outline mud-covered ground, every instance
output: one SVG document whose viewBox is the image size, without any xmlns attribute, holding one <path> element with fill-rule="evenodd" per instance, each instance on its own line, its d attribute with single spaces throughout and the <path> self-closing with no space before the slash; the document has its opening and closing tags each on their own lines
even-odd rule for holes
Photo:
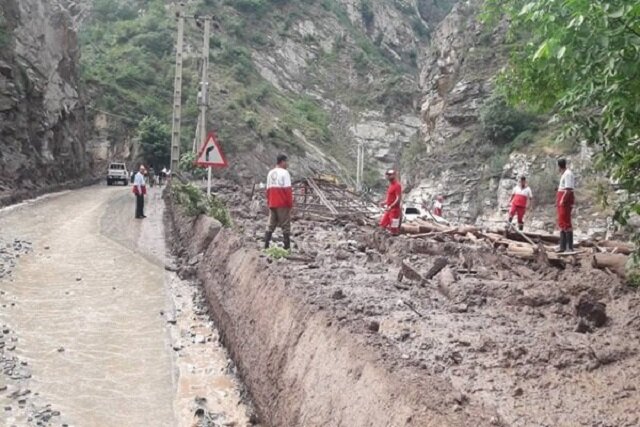
<svg viewBox="0 0 640 427">
<path fill-rule="evenodd" d="M 270 260 L 292 289 L 309 303 L 332 314 L 334 321 L 367 338 L 372 346 L 381 349 L 388 366 L 412 366 L 448 379 L 458 391 L 449 404 L 462 407 L 472 402 L 497 410 L 499 417 L 493 424 L 516 426 L 640 426 L 640 296 L 613 275 L 592 268 L 587 259 L 568 263 L 564 269 L 509 257 L 480 242 L 472 243 L 418 239 L 407 236 L 392 238 L 375 229 L 349 222 L 332 223 L 297 219 L 293 227 L 294 256 L 292 260 Z M 266 222 L 264 207 L 256 201 L 250 203 L 251 190 L 218 181 L 213 187 L 231 206 L 236 228 L 245 234 L 247 244 L 260 248 Z"/>
</svg>

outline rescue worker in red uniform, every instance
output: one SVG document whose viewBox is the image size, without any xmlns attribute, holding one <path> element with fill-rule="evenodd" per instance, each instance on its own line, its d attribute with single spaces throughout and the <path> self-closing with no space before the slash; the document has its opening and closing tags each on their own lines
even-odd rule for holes
<svg viewBox="0 0 640 427">
<path fill-rule="evenodd" d="M 402 193 L 402 189 L 394 170 L 388 170 L 385 175 L 389 182 L 389 186 L 387 192 L 386 199 L 383 205 L 385 209 L 384 213 L 380 221 L 380 226 L 388 230 L 391 235 L 399 235 L 402 212 L 401 205 Z"/>
<path fill-rule="evenodd" d="M 561 174 L 561 177 L 556 198 L 556 202 L 558 219 L 558 225 L 560 229 L 560 246 L 559 251 L 562 252 L 568 251 L 572 252 L 574 250 L 573 241 L 572 216 L 572 210 L 575 200 L 574 196 L 575 182 L 574 174 L 568 169 L 566 159 L 559 159 L 557 163 Z"/>
<path fill-rule="evenodd" d="M 532 198 L 532 192 L 527 184 L 526 177 L 522 176 L 520 179 L 520 183 L 515 187 L 511 196 L 509 215 L 508 223 L 511 223 L 514 217 L 517 215 L 518 227 L 521 232 L 524 228 L 524 216 L 530 205 Z"/>
<path fill-rule="evenodd" d="M 273 234 L 277 227 L 281 228 L 283 232 L 283 246 L 285 250 L 290 250 L 291 218 L 291 212 L 293 208 L 293 195 L 291 178 L 287 168 L 287 156 L 282 154 L 277 157 L 277 166 L 269 172 L 267 179 L 267 201 L 269 209 L 269 221 L 265 237 L 265 249 L 269 248 Z"/>
<path fill-rule="evenodd" d="M 435 202 L 434 201 L 433 210 L 433 214 L 439 217 L 443 217 L 443 206 L 444 198 L 442 195 L 438 195 Z"/>
</svg>

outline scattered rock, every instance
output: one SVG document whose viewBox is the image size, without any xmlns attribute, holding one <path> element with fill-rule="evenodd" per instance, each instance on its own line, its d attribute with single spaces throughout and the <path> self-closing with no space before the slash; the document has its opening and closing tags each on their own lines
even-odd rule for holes
<svg viewBox="0 0 640 427">
<path fill-rule="evenodd" d="M 601 327 L 605 325 L 607 321 L 606 304 L 603 303 L 596 300 L 588 294 L 584 294 L 580 296 L 575 308 L 576 315 L 581 318 L 591 323 L 595 327 Z"/>
<path fill-rule="evenodd" d="M 368 325 L 368 330 L 372 332 L 379 332 L 380 328 L 380 323 L 377 321 L 370 321 Z"/>
<path fill-rule="evenodd" d="M 514 390 L 513 395 L 515 397 L 521 397 L 524 393 L 523 389 L 520 387 L 519 387 Z"/>
<path fill-rule="evenodd" d="M 346 296 L 342 290 L 343 289 L 337 289 L 332 295 L 332 299 L 336 300 L 340 300 L 345 298 Z"/>
<path fill-rule="evenodd" d="M 575 329 L 575 332 L 580 333 L 591 333 L 593 330 L 591 326 L 584 320 L 580 319 Z"/>
<path fill-rule="evenodd" d="M 57 350 L 57 352 L 61 353 L 64 352 L 65 352 L 65 348 L 63 347 L 59 347 Z"/>
</svg>

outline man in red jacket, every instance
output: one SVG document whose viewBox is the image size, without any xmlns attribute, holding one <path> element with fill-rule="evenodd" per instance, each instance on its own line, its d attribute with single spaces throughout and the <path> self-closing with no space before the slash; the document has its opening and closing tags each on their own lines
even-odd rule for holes
<svg viewBox="0 0 640 427">
<path fill-rule="evenodd" d="M 291 213 L 293 206 L 293 194 L 290 174 L 287 170 L 287 156 L 282 154 L 277 157 L 277 166 L 269 172 L 267 179 L 267 201 L 270 212 L 269 217 L 269 222 L 265 237 L 265 249 L 269 248 L 270 242 L 274 232 L 277 227 L 281 228 L 283 232 L 284 249 L 289 250 L 290 246 L 291 220 Z"/>
<path fill-rule="evenodd" d="M 389 186 L 387 192 L 386 199 L 383 205 L 385 209 L 384 213 L 380 221 L 380 226 L 383 228 L 388 229 L 392 236 L 400 234 L 400 224 L 402 213 L 401 207 L 402 189 L 394 170 L 388 170 L 385 175 L 389 182 Z"/>
<path fill-rule="evenodd" d="M 514 189 L 511 196 L 509 215 L 508 223 L 512 223 L 514 217 L 517 216 L 518 227 L 521 232 L 524 228 L 524 215 L 530 206 L 532 199 L 532 192 L 527 183 L 526 177 L 520 177 L 520 182 Z"/>
<path fill-rule="evenodd" d="M 147 218 L 144 214 L 144 198 L 146 194 L 146 184 L 144 176 L 146 173 L 146 169 L 144 165 L 140 165 L 139 172 L 135 175 L 134 180 L 132 191 L 136 197 L 136 201 L 135 218 L 138 219 Z"/>
</svg>

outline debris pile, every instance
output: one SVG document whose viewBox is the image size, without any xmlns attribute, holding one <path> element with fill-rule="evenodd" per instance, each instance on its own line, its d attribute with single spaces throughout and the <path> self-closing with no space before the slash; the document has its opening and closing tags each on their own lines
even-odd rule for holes
<svg viewBox="0 0 640 427">
<path fill-rule="evenodd" d="M 626 278 L 625 266 L 633 250 L 632 245 L 624 242 L 587 240 L 577 243 L 575 252 L 558 253 L 554 245 L 558 243 L 560 237 L 553 235 L 521 231 L 508 225 L 502 230 L 484 230 L 474 226 L 457 226 L 445 225 L 421 219 L 402 225 L 403 232 L 415 239 L 429 239 L 441 242 L 451 241 L 470 244 L 479 249 L 497 250 L 511 256 L 526 260 L 537 260 L 563 269 L 567 262 L 575 264 L 580 260 L 590 259 L 593 267 L 614 273 L 622 279 Z"/>
<path fill-rule="evenodd" d="M 318 220 L 332 220 L 337 218 L 348 219 L 358 219 L 362 221 L 376 217 L 380 213 L 380 209 L 371 201 L 332 180 L 324 177 L 306 177 L 292 183 L 294 198 L 294 206 L 296 214 L 299 218 L 312 218 Z M 255 185 L 253 193 L 259 201 L 260 205 L 266 209 L 266 202 L 263 192 L 257 192 Z"/>
<path fill-rule="evenodd" d="M 311 306 L 330 314 L 335 324 L 365 338 L 369 345 L 384 352 L 384 363 L 399 367 L 410 367 L 448 379 L 460 392 L 451 399 L 451 405 L 463 406 L 478 400 L 497 409 L 506 425 L 591 425 L 595 418 L 608 425 L 634 425 L 640 416 L 638 391 L 628 385 L 640 381 L 640 353 L 631 343 L 640 340 L 640 296 L 608 267 L 594 268 L 594 259 L 624 254 L 630 250 L 627 244 L 583 241 L 575 253 L 563 256 L 553 252 L 556 236 L 507 230 L 481 230 L 475 227 L 443 225 L 425 220 L 403 225 L 404 235 L 394 237 L 361 223 L 358 215 L 323 220 L 323 216 L 296 220 L 293 229 L 294 255 L 288 259 L 275 259 L 262 255 L 286 282 L 287 289 Z M 228 200 L 238 230 L 246 236 L 246 242 L 258 249 L 266 220 L 263 209 L 246 209 L 250 204 L 241 188 L 218 186 L 219 195 Z"/>
</svg>

